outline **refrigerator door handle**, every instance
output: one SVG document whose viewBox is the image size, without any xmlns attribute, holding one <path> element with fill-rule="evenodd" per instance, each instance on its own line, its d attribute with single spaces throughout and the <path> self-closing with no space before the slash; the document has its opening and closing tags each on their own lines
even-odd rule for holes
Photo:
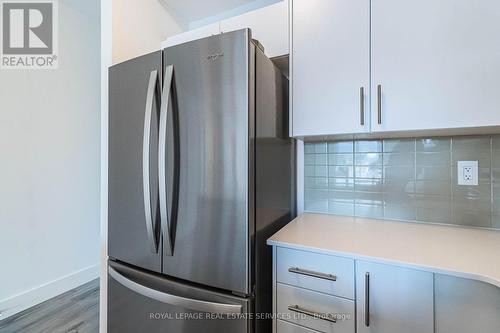
<svg viewBox="0 0 500 333">
<path fill-rule="evenodd" d="M 150 249 L 152 253 L 158 253 L 158 246 L 154 230 L 152 209 L 151 204 L 150 171 L 150 146 L 151 126 L 153 102 L 155 97 L 155 93 L 158 88 L 159 91 L 158 72 L 155 70 L 150 72 L 150 75 L 147 93 L 144 120 L 143 143 L 143 158 L 142 162 L 143 180 L 143 189 L 144 207 L 147 236 L 150 243 Z"/>
<path fill-rule="evenodd" d="M 119 273 L 111 267 L 108 267 L 110 276 L 124 287 L 144 296 L 148 298 L 156 300 L 160 302 L 196 311 L 206 312 L 208 313 L 225 315 L 230 314 L 242 314 L 242 305 L 227 304 L 204 301 L 193 299 L 183 297 L 162 292 L 146 287 L 127 278 Z"/>
<path fill-rule="evenodd" d="M 170 228 L 170 224 L 167 207 L 166 172 L 166 151 L 167 121 L 170 103 L 172 97 L 171 93 L 172 89 L 173 73 L 173 66 L 171 65 L 166 67 L 164 78 L 160 112 L 159 138 L 158 153 L 159 190 L 160 208 L 161 226 L 164 244 L 164 255 L 172 256 L 173 254 L 172 242 Z"/>
</svg>

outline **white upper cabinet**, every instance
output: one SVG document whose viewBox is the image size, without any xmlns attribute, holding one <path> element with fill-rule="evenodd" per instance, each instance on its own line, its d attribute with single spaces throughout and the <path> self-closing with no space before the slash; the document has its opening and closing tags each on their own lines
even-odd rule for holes
<svg viewBox="0 0 500 333">
<path fill-rule="evenodd" d="M 272 5 L 268 6 L 240 15 L 223 20 L 220 23 L 221 32 L 228 32 L 245 28 L 250 28 L 252 31 L 252 37 L 260 42 L 264 47 L 266 55 L 270 58 L 289 54 L 289 43 L 288 0 L 284 0 Z"/>
<path fill-rule="evenodd" d="M 292 106 L 292 136 L 303 136 L 369 132 L 369 90 L 370 0 L 292 0 L 292 50 L 291 54 Z"/>
<path fill-rule="evenodd" d="M 221 33 L 220 32 L 220 26 L 219 21 L 215 23 L 211 24 L 179 34 L 173 36 L 168 38 L 167 40 L 162 43 L 162 49 L 168 47 L 207 37 Z"/>
<path fill-rule="evenodd" d="M 500 125 L 500 1 L 494 0 L 475 1 L 471 0 L 372 0 L 372 61 L 371 65 L 372 83 L 372 130 L 376 132 L 384 131 L 422 130 Z M 378 124 L 379 105 L 377 89 L 377 85 L 381 85 L 381 124 Z"/>
</svg>

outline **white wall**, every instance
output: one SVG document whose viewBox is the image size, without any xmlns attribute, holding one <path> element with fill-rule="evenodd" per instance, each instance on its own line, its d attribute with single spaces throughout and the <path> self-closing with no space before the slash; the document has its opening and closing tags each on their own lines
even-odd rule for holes
<svg viewBox="0 0 500 333">
<path fill-rule="evenodd" d="M 100 85 L 100 11 L 99 0 L 59 0 L 59 70 L 0 70 L 0 266 L 0 311 L 3 315 L 2 319 L 37 302 L 49 298 L 98 276 L 99 248 L 99 213 Z"/>
<path fill-rule="evenodd" d="M 157 0 L 112 0 L 112 26 L 113 64 L 121 62 L 159 49 L 160 42 L 173 35 L 184 31 L 182 23 L 169 13 L 165 7 Z"/>
</svg>

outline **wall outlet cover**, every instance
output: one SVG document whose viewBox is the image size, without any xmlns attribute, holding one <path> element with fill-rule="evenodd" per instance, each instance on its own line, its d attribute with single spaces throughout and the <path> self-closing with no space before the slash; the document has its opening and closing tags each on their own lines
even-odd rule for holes
<svg viewBox="0 0 500 333">
<path fill-rule="evenodd" d="M 458 161 L 457 165 L 458 185 L 465 185 L 474 186 L 478 185 L 478 161 Z"/>
</svg>

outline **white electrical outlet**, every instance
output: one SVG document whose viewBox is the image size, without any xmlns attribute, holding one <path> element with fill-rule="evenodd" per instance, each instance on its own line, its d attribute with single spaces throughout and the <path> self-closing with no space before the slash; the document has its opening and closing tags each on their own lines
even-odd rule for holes
<svg viewBox="0 0 500 333">
<path fill-rule="evenodd" d="M 458 161 L 457 169 L 458 179 L 458 185 L 478 185 L 478 161 Z"/>
</svg>

